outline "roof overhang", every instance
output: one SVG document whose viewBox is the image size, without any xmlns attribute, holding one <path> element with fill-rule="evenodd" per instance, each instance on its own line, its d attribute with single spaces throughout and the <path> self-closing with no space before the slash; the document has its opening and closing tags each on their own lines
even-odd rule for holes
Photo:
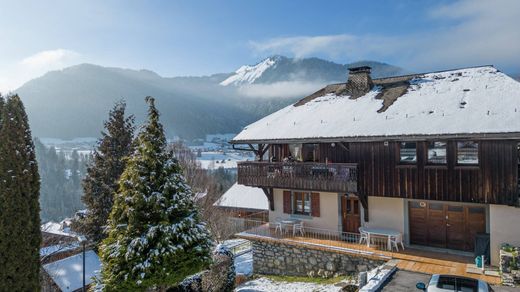
<svg viewBox="0 0 520 292">
<path fill-rule="evenodd" d="M 420 141 L 443 140 L 520 140 L 520 132 L 505 132 L 503 133 L 471 133 L 449 134 L 423 135 L 419 134 L 413 135 L 383 136 L 368 136 L 346 137 L 314 137 L 289 139 L 266 139 L 244 140 L 231 140 L 229 144 L 278 144 L 301 143 L 321 143 L 344 142 L 374 142 L 397 141 Z"/>
</svg>

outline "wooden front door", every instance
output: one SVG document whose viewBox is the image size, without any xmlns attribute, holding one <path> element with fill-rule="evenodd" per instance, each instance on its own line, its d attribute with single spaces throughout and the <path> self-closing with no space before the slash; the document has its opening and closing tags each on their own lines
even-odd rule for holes
<svg viewBox="0 0 520 292">
<path fill-rule="evenodd" d="M 341 201 L 342 223 L 344 233 L 345 232 L 357 233 L 360 226 L 360 210 L 359 201 L 357 197 L 353 197 L 341 196 Z"/>
<path fill-rule="evenodd" d="M 474 248 L 474 240 L 477 233 L 482 233 L 486 231 L 485 216 L 485 208 L 481 206 L 468 206 L 452 204 L 447 204 L 440 202 L 421 202 L 413 201 L 409 203 L 409 219 L 410 243 L 415 244 L 460 250 L 472 251 Z"/>
</svg>

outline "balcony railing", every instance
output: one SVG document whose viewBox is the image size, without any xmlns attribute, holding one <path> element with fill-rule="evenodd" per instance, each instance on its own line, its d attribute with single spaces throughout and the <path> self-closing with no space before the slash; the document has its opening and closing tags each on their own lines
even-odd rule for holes
<svg viewBox="0 0 520 292">
<path fill-rule="evenodd" d="M 274 239 L 311 246 L 316 246 L 338 250 L 348 251 L 352 253 L 361 253 L 374 254 L 383 256 L 382 251 L 386 251 L 385 256 L 391 255 L 393 251 L 388 249 L 388 238 L 384 237 L 374 236 L 370 236 L 370 245 L 365 241 L 361 241 L 360 233 L 352 233 L 326 229 L 316 228 L 305 226 L 303 232 L 293 232 L 291 226 L 285 226 L 282 231 L 276 230 L 274 223 L 252 220 L 245 220 L 242 225 L 249 227 L 236 235 L 240 237 L 251 240 L 266 238 L 267 239 Z"/>
<path fill-rule="evenodd" d="M 262 162 L 258 161 L 252 162 L 238 162 L 238 183 L 250 186 L 263 187 L 286 188 L 321 191 L 340 192 L 357 192 L 357 164 L 343 163 L 324 163 L 302 162 L 293 162 L 289 163 L 281 162 Z"/>
</svg>

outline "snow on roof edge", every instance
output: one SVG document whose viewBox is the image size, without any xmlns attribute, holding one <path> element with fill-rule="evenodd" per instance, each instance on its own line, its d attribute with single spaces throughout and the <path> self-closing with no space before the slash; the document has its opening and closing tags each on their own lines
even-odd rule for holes
<svg viewBox="0 0 520 292">
<path fill-rule="evenodd" d="M 374 104 L 383 102 L 375 98 L 375 89 L 364 96 L 350 102 L 337 100 L 343 97 L 328 93 L 314 99 L 306 110 L 302 105 L 297 107 L 290 105 L 247 126 L 229 142 L 235 144 L 280 141 L 339 140 L 348 141 L 389 140 L 393 138 L 414 137 L 418 138 L 441 137 L 468 137 L 478 135 L 489 137 L 500 135 L 508 135 L 520 138 L 520 129 L 512 126 L 520 118 L 516 114 L 520 99 L 520 83 L 491 65 L 483 65 L 462 68 L 382 78 L 377 80 L 396 78 L 406 76 L 415 77 L 419 82 L 410 82 L 407 92 L 396 100 L 394 105 L 382 113 L 374 112 Z M 331 117 L 331 112 L 337 115 L 358 115 L 357 117 L 366 120 L 360 123 L 355 119 Z M 318 123 L 310 124 L 302 120 L 302 112 L 308 116 L 313 114 Z M 463 111 L 457 110 L 466 98 L 470 104 Z M 322 110 L 334 102 L 340 109 L 335 111 L 330 109 Z M 407 123 L 418 123 L 424 124 L 423 128 L 403 125 Z M 431 116 L 425 115 L 426 106 L 432 107 Z M 460 122 L 461 127 L 453 115 L 460 115 L 461 120 L 472 120 Z M 381 121 L 381 116 L 390 115 L 389 122 Z M 375 122 L 371 130 L 366 121 Z M 509 120 L 500 122 L 499 117 L 504 117 Z M 412 114 L 414 119 L 408 119 L 408 113 Z M 323 126 L 318 125 L 321 117 Z M 450 127 L 439 127 L 443 124 Z M 514 110 L 515 114 L 508 112 Z M 464 108 L 465 102 L 460 108 Z"/>
</svg>

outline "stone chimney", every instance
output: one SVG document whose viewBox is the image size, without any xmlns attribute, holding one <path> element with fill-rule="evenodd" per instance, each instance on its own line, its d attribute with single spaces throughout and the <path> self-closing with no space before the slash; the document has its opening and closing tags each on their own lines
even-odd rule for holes
<svg viewBox="0 0 520 292">
<path fill-rule="evenodd" d="M 357 67 L 349 68 L 349 75 L 348 80 L 346 86 L 347 90 L 352 94 L 351 98 L 356 98 L 364 95 L 372 89 L 373 85 L 372 79 L 370 75 L 371 71 L 371 67 L 365 66 Z"/>
</svg>

